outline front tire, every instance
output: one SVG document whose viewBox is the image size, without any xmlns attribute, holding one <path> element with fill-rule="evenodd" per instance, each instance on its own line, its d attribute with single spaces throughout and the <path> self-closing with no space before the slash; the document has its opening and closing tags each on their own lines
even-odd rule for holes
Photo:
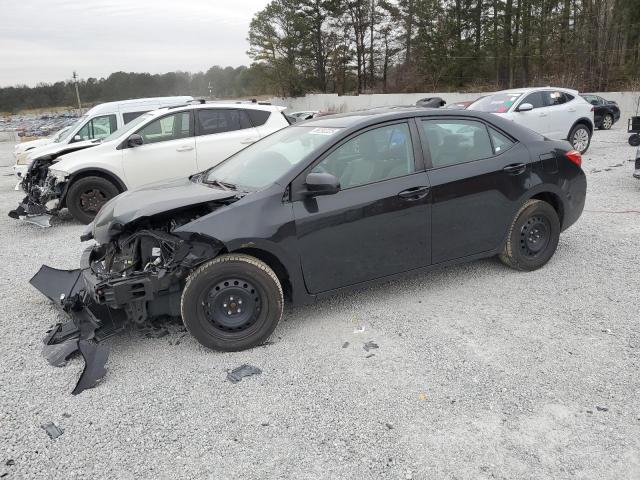
<svg viewBox="0 0 640 480">
<path fill-rule="evenodd" d="M 540 200 L 528 200 L 517 213 L 509 230 L 506 243 L 503 251 L 499 256 L 502 262 L 508 266 L 521 271 L 532 271 L 542 267 L 550 260 L 557 248 L 560 232 L 560 221 L 554 208 L 549 204 Z"/>
<path fill-rule="evenodd" d="M 583 154 L 587 151 L 590 145 L 591 137 L 591 132 L 587 126 L 583 124 L 577 124 L 571 131 L 568 138 L 574 149 L 578 151 Z"/>
<path fill-rule="evenodd" d="M 245 254 L 225 254 L 207 262 L 198 268 L 188 277 L 181 299 L 181 311 L 183 321 L 188 331 L 205 347 L 221 351 L 236 351 L 248 349 L 263 343 L 274 331 L 282 315 L 284 302 L 281 284 L 272 269 L 262 261 Z"/>
<path fill-rule="evenodd" d="M 91 222 L 97 214 L 100 209 L 106 202 L 120 193 L 117 187 L 111 182 L 104 178 L 96 176 L 88 176 L 75 181 L 71 185 L 68 190 L 66 198 L 66 204 L 72 216 L 83 224 L 87 224 Z"/>
</svg>

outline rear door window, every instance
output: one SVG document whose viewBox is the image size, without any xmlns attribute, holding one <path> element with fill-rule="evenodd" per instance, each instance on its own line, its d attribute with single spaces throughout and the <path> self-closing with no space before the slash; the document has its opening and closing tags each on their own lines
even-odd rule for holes
<svg viewBox="0 0 640 480">
<path fill-rule="evenodd" d="M 222 109 L 198 109 L 196 112 L 196 135 L 208 135 L 236 131 L 252 127 L 249 117 L 244 110 Z"/>
<path fill-rule="evenodd" d="M 554 106 L 561 105 L 567 102 L 568 100 L 564 93 L 559 91 L 545 91 L 541 92 L 545 101 L 548 106 Z"/>
<path fill-rule="evenodd" d="M 254 109 L 250 109 L 246 111 L 254 127 L 258 127 L 264 125 L 270 117 L 271 112 L 263 110 Z"/>
<path fill-rule="evenodd" d="M 437 168 L 460 164 L 494 156 L 494 150 L 486 126 L 479 121 L 455 119 L 450 120 L 440 119 L 436 120 L 425 120 L 420 123 L 427 140 L 433 168 Z"/>
<path fill-rule="evenodd" d="M 138 112 L 126 112 L 122 114 L 123 116 L 123 120 L 124 124 L 126 124 L 142 115 L 148 111 L 140 111 Z"/>
<path fill-rule="evenodd" d="M 490 127 L 489 128 L 489 133 L 492 141 L 493 147 L 493 151 L 495 155 L 499 155 L 513 146 L 514 142 L 510 138 L 496 130 Z"/>
</svg>

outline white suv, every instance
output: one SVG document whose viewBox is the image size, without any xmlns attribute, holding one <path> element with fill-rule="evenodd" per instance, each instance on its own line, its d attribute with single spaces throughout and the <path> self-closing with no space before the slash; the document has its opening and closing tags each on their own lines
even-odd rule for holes
<svg viewBox="0 0 640 480">
<path fill-rule="evenodd" d="M 88 224 L 106 201 L 127 189 L 133 189 L 147 184 L 185 177 L 210 168 L 250 144 L 265 136 L 290 125 L 283 113 L 284 107 L 251 103 L 202 103 L 160 109 L 142 115 L 104 139 L 99 145 L 60 156 L 50 164 L 46 178 L 28 180 L 31 186 L 25 199 L 13 217 L 26 217 L 32 214 L 51 214 L 66 206 L 75 219 Z M 34 177 L 41 166 L 37 165 L 32 169 Z"/>
<path fill-rule="evenodd" d="M 548 87 L 544 88 L 526 88 L 501 91 L 481 98 L 470 105 L 468 109 L 497 114 L 531 129 L 549 138 L 557 140 L 568 140 L 579 153 L 585 153 L 589 147 L 594 128 L 594 117 L 593 106 L 587 102 L 580 96 L 578 91 L 563 88 Z"/>
</svg>

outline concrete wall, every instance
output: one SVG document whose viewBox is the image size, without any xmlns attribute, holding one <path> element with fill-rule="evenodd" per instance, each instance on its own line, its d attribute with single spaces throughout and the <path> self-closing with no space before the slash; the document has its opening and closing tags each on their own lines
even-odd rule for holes
<svg viewBox="0 0 640 480">
<path fill-rule="evenodd" d="M 427 97 L 441 97 L 449 103 L 454 103 L 459 101 L 472 100 L 487 93 L 419 93 L 415 94 L 380 94 L 353 96 L 339 96 L 335 94 L 312 94 L 304 97 L 290 98 L 272 98 L 271 103 L 288 107 L 291 111 L 312 110 L 346 112 L 378 107 L 396 105 L 414 105 L 417 100 Z M 635 114 L 640 96 L 640 92 L 605 92 L 597 94 L 606 99 L 616 101 L 621 109 L 622 121 L 626 123 L 627 118 Z"/>
<path fill-rule="evenodd" d="M 18 142 L 19 138 L 17 132 L 13 131 L 0 131 L 0 142 Z"/>
</svg>

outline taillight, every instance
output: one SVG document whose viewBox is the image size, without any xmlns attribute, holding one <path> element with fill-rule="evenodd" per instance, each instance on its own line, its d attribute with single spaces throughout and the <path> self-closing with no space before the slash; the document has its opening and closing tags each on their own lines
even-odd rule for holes
<svg viewBox="0 0 640 480">
<path fill-rule="evenodd" d="M 582 162 L 582 158 L 581 153 L 576 150 L 572 150 L 565 153 L 566 157 L 572 162 L 578 166 L 581 167 Z"/>
</svg>

